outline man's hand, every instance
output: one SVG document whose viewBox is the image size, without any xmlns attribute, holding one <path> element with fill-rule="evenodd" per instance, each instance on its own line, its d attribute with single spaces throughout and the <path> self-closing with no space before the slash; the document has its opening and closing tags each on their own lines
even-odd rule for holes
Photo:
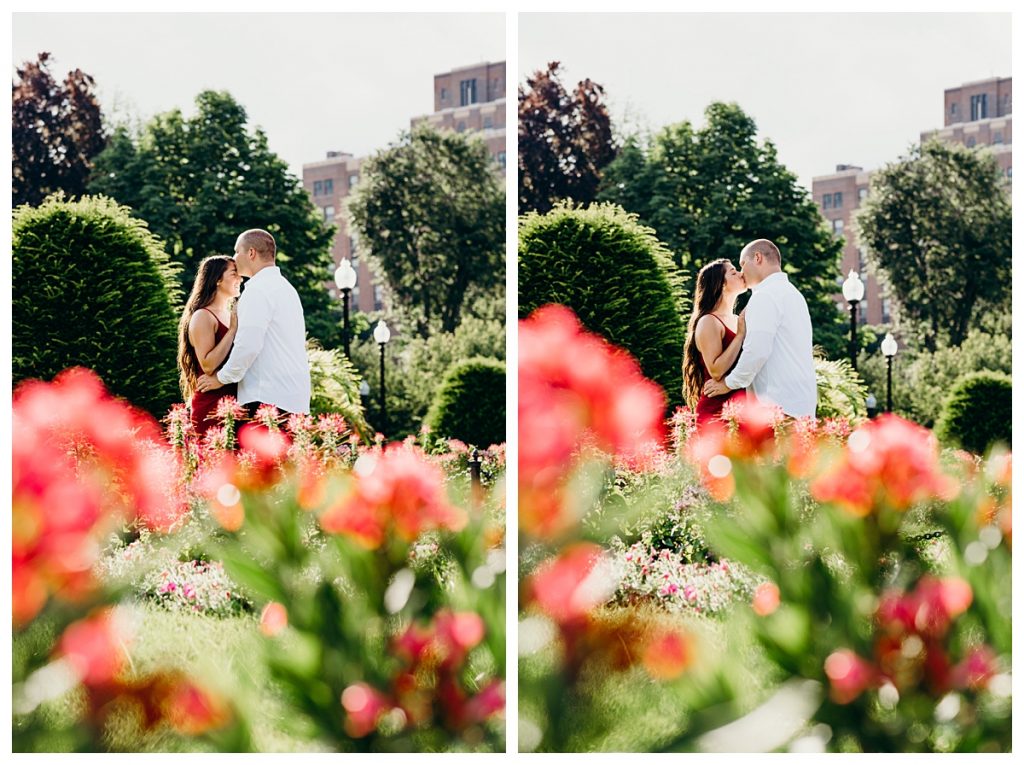
<svg viewBox="0 0 1024 765">
<path fill-rule="evenodd" d="M 217 389 L 224 385 L 216 376 L 204 374 L 198 378 L 197 385 L 197 391 L 204 392 Z"/>
<path fill-rule="evenodd" d="M 721 380 L 711 379 L 705 383 L 703 390 L 704 394 L 710 397 L 714 397 L 724 395 L 730 392 L 731 389 Z"/>
</svg>

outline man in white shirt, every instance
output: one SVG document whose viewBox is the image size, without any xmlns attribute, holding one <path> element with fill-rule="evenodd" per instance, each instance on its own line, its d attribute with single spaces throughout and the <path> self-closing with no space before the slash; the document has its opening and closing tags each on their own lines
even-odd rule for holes
<svg viewBox="0 0 1024 765">
<path fill-rule="evenodd" d="M 269 404 L 286 413 L 308 413 L 310 409 L 311 383 L 305 344 L 305 329 L 302 305 L 295 289 L 282 275 L 276 264 L 276 244 L 271 234 L 261 229 L 252 229 L 242 233 L 236 241 L 234 258 L 239 275 L 249 277 L 237 305 L 238 327 L 233 347 L 224 365 L 214 376 L 204 375 L 199 378 L 198 389 L 202 391 L 214 389 L 233 382 L 238 382 L 238 401 L 253 413 L 262 404 Z"/>
<path fill-rule="evenodd" d="M 812 348 L 812 327 L 806 301 L 781 270 L 781 254 L 776 245 L 767 239 L 758 239 L 747 244 L 740 253 L 740 269 L 752 293 L 745 310 L 746 335 L 740 356 L 733 370 L 722 381 L 711 379 L 704 385 L 704 393 L 710 396 L 724 395 L 730 390 L 746 388 L 758 399 L 778 405 L 786 415 L 793 417 L 814 416 L 816 412 L 817 388 Z"/>
</svg>

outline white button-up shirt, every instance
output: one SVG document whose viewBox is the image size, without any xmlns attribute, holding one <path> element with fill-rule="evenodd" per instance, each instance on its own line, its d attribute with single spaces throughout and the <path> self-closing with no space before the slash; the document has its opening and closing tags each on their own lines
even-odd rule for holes
<svg viewBox="0 0 1024 765">
<path fill-rule="evenodd" d="M 290 413 L 308 413 L 310 409 L 311 388 L 310 375 L 305 345 L 305 329 L 302 305 L 295 289 L 282 275 L 277 266 L 262 269 L 249 279 L 237 305 L 238 327 L 232 351 L 216 377 L 224 384 L 238 382 L 238 403 L 260 402 L 270 404 Z"/>
<path fill-rule="evenodd" d="M 795 417 L 814 416 L 816 412 L 817 388 L 812 348 L 812 326 L 806 302 L 801 294 L 789 281 L 785 273 L 777 271 L 752 288 L 752 295 L 746 307 L 745 319 L 747 331 L 740 357 L 732 372 L 723 380 L 730 389 L 748 388 L 757 398 L 780 406 L 785 414 Z"/>
</svg>

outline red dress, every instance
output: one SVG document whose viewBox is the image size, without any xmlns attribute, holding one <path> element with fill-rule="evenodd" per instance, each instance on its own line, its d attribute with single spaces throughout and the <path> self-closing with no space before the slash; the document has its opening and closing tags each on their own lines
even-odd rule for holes
<svg viewBox="0 0 1024 765">
<path fill-rule="evenodd" d="M 208 419 L 215 411 L 219 400 L 226 396 L 237 396 L 237 384 L 233 383 L 217 389 L 204 392 L 194 391 L 191 401 L 191 421 L 194 429 L 201 437 L 207 429 L 217 424 L 216 420 Z M 211 310 L 210 312 L 217 319 L 217 327 L 215 331 L 215 345 L 219 343 L 229 330 Z M 227 356 L 217 369 L 221 368 L 227 360 Z M 196 357 L 196 367 L 201 367 Z M 195 358 L 194 348 L 192 352 Z"/>
<path fill-rule="evenodd" d="M 737 389 L 720 396 L 710 397 L 703 393 L 698 400 L 696 408 L 698 426 L 720 417 L 724 404 L 731 399 L 745 396 L 745 390 Z M 721 319 L 713 314 L 708 314 L 713 316 L 721 323 L 725 331 L 722 341 L 723 349 L 727 347 L 737 335 Z M 712 378 L 703 359 L 703 354 L 698 354 L 698 361 L 703 374 L 702 385 Z M 736 363 L 735 361 L 728 371 L 731 372 Z"/>
</svg>

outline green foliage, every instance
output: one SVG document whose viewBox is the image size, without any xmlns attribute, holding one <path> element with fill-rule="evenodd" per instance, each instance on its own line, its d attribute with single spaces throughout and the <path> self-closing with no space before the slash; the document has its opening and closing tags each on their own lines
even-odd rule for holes
<svg viewBox="0 0 1024 765">
<path fill-rule="evenodd" d="M 55 81 L 49 69 L 51 55 L 43 51 L 35 61 L 26 62 L 18 69 L 12 92 L 12 201 L 14 206 L 25 204 L 38 205 L 49 195 L 60 190 L 75 198 L 84 193 L 93 158 L 103 149 L 106 143 L 100 106 L 93 91 L 95 83 L 92 77 L 78 69 L 69 72 L 62 83 Z"/>
<path fill-rule="evenodd" d="M 471 358 L 457 363 L 449 371 L 438 389 L 425 423 L 438 436 L 458 439 L 468 444 L 482 448 L 505 442 L 506 398 L 506 367 L 504 362 L 483 358 Z"/>
<path fill-rule="evenodd" d="M 28 378 L 50 379 L 67 367 L 84 366 L 94 370 L 113 393 L 161 418 L 178 398 L 176 348 L 177 268 L 170 263 L 160 241 L 127 209 L 104 197 L 88 197 L 72 202 L 57 193 L 37 208 L 22 205 L 13 214 L 12 374 L 15 383 Z"/>
<path fill-rule="evenodd" d="M 139 130 L 117 127 L 106 150 L 97 157 L 89 191 L 106 194 L 133 208 L 167 245 L 171 259 L 182 265 L 180 280 L 186 291 L 191 288 L 198 262 L 207 255 L 231 252 L 238 235 L 249 228 L 263 228 L 275 236 L 279 265 L 302 299 L 308 333 L 328 346 L 340 345 L 339 308 L 333 304 L 324 285 L 331 277 L 333 227 L 326 224 L 299 181 L 288 170 L 287 163 L 269 149 L 266 134 L 259 128 L 248 128 L 245 108 L 226 92 L 203 91 L 196 97 L 196 115 L 186 119 L 178 109 L 154 117 Z"/>
<path fill-rule="evenodd" d="M 1012 342 L 1007 331 L 986 332 L 974 328 L 959 347 L 942 344 L 933 352 L 901 344 L 893 363 L 893 395 L 894 411 L 929 428 L 937 422 L 946 398 L 959 379 L 972 372 L 989 371 L 1010 374 L 1012 370 Z M 886 360 L 879 350 L 872 353 L 862 353 L 858 361 L 858 369 L 867 386 L 883 407 L 886 394 Z"/>
<path fill-rule="evenodd" d="M 613 344 L 629 351 L 638 361 L 645 376 L 663 386 L 671 409 L 682 404 L 680 377 L 684 331 L 681 317 L 688 307 L 670 254 L 650 228 L 616 205 L 598 204 L 580 210 L 562 204 L 543 216 L 533 212 L 519 219 L 519 315 L 525 317 L 544 304 L 557 303 L 571 307 L 587 330 L 600 334 Z"/>
<path fill-rule="evenodd" d="M 340 413 L 349 425 L 365 440 L 370 436 L 369 426 L 365 419 L 359 392 L 361 378 L 353 365 L 339 349 L 324 350 L 313 340 L 308 340 L 307 345 L 307 355 L 309 363 L 312 392 L 309 412 L 314 416 L 325 413 Z"/>
<path fill-rule="evenodd" d="M 447 130 L 440 132 L 422 123 L 362 164 L 360 181 L 347 203 L 349 230 L 358 235 L 360 251 L 368 255 L 376 273 L 383 277 L 396 308 L 415 332 L 424 338 L 436 330 L 452 332 L 460 321 L 468 292 L 504 283 L 505 207 L 503 183 L 481 139 Z"/>
<path fill-rule="evenodd" d="M 950 393 L 936 427 L 936 433 L 941 440 L 961 447 L 976 454 L 985 454 L 994 443 L 1010 444 L 1012 427 L 1012 389 L 1011 378 L 1007 375 L 989 372 L 976 372 L 963 377 Z"/>
<path fill-rule="evenodd" d="M 676 263 L 691 282 L 702 265 L 721 257 L 737 262 L 742 246 L 755 238 L 769 238 L 779 246 L 783 259 L 783 269 L 807 301 L 814 329 L 814 343 L 824 348 L 831 359 L 841 356 L 846 350 L 844 323 L 833 302 L 842 243 L 825 228 L 819 211 L 794 174 L 779 162 L 775 145 L 768 139 L 758 143 L 756 122 L 736 104 L 713 103 L 705 110 L 705 127 L 697 129 L 688 120 L 664 128 L 650 138 L 628 138 L 615 161 L 606 168 L 599 199 L 614 202 L 637 215 L 672 252 Z"/>
<path fill-rule="evenodd" d="M 581 205 L 594 202 L 603 169 L 615 156 L 616 150 L 610 117 L 604 99 L 604 87 L 588 79 L 580 81 L 570 96 L 561 80 L 558 62 L 551 62 L 545 70 L 536 72 L 526 80 L 526 88 L 520 87 L 518 95 L 518 135 L 519 213 L 536 212 L 545 213 L 561 200 Z"/>
<path fill-rule="evenodd" d="M 839 417 L 855 420 L 864 418 L 867 414 L 866 405 L 867 389 L 857 372 L 846 359 L 829 360 L 818 356 L 814 359 L 816 375 L 818 396 L 816 416 L 820 418 L 830 418 Z"/>
<path fill-rule="evenodd" d="M 867 248 L 870 267 L 888 284 L 899 304 L 899 319 L 904 333 L 919 335 L 928 349 L 934 351 L 942 344 L 961 345 L 971 328 L 980 327 L 986 314 L 1010 312 L 1011 208 L 995 158 L 987 153 L 935 141 L 914 148 L 909 156 L 887 166 L 872 175 L 870 193 L 856 216 L 859 243 Z"/>
</svg>

